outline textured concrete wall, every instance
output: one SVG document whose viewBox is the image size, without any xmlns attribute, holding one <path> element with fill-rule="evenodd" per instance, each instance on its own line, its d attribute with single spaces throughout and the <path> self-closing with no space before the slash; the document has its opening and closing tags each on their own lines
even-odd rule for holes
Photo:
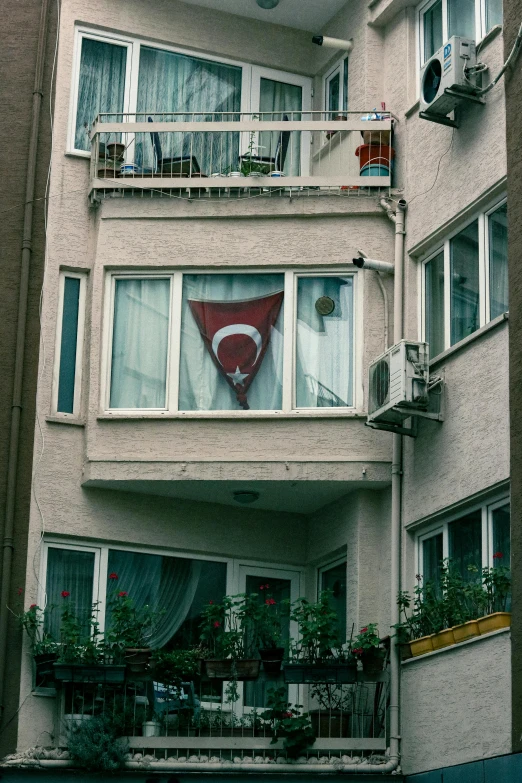
<svg viewBox="0 0 522 783">
<path fill-rule="evenodd" d="M 442 652 L 420 657 L 402 665 L 401 694 L 403 718 L 401 729 L 403 754 L 401 765 L 405 774 L 451 766 L 510 752 L 511 693 L 510 688 L 510 633 L 502 633 L 484 637 L 477 641 L 451 647 Z"/>
</svg>

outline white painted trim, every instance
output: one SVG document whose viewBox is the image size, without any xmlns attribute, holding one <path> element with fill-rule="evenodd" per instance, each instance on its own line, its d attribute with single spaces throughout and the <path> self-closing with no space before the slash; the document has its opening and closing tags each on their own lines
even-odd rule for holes
<svg viewBox="0 0 522 783">
<path fill-rule="evenodd" d="M 83 353 L 85 330 L 86 290 L 87 280 L 87 272 L 72 272 L 61 270 L 59 276 L 58 301 L 53 371 L 51 403 L 51 415 L 65 419 L 76 419 L 80 416 L 81 408 L 82 374 L 83 364 Z M 61 357 L 61 344 L 63 321 L 63 313 L 65 278 L 72 278 L 80 280 L 78 303 L 78 318 L 77 327 L 73 409 L 72 413 L 58 411 L 59 380 Z"/>
</svg>

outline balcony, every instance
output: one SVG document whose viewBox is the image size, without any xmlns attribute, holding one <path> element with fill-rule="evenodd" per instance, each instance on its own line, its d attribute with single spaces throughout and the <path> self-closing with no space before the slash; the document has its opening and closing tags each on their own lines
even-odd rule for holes
<svg viewBox="0 0 522 783">
<path fill-rule="evenodd" d="M 242 771 L 248 765 L 256 765 L 256 771 L 274 772 L 283 767 L 288 771 L 317 771 L 317 765 L 322 765 L 322 771 L 340 772 L 344 766 L 384 764 L 386 760 L 389 691 L 387 670 L 377 675 L 365 675 L 360 670 L 354 683 L 320 683 L 284 686 L 282 676 L 261 674 L 258 680 L 238 683 L 238 701 L 227 701 L 228 684 L 202 679 L 198 682 L 184 682 L 178 687 L 166 687 L 154 682 L 151 675 L 129 675 L 121 685 L 96 682 L 64 682 L 58 690 L 55 736 L 62 751 L 68 747 L 69 737 L 94 716 L 105 715 L 128 741 L 127 769 L 140 769 L 154 765 L 163 770 Z M 285 696 L 291 703 L 303 705 L 300 711 L 309 713 L 316 739 L 312 746 L 297 754 L 286 754 L 282 739 L 272 742 L 274 724 L 265 713 L 269 690 L 274 687 L 287 688 Z M 39 757 L 45 766 L 44 758 L 57 759 L 56 751 L 46 751 Z"/>
<path fill-rule="evenodd" d="M 391 186 L 394 152 L 391 145 L 392 121 L 390 114 L 379 120 L 365 120 L 362 112 L 301 112 L 249 114 L 229 113 L 191 113 L 115 115 L 102 114 L 97 117 L 91 133 L 91 199 L 95 201 L 106 196 L 152 198 L 163 197 L 189 199 L 240 199 L 329 195 L 350 196 L 384 194 Z"/>
</svg>

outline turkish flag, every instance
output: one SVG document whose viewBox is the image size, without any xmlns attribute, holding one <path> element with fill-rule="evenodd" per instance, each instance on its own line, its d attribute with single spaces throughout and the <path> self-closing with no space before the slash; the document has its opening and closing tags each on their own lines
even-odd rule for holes
<svg viewBox="0 0 522 783">
<path fill-rule="evenodd" d="M 249 409 L 246 394 L 260 367 L 270 341 L 271 331 L 276 322 L 280 312 L 284 295 L 282 291 L 264 297 L 242 301 L 220 302 L 187 300 L 205 345 L 216 367 L 235 392 L 239 405 L 245 409 Z"/>
</svg>

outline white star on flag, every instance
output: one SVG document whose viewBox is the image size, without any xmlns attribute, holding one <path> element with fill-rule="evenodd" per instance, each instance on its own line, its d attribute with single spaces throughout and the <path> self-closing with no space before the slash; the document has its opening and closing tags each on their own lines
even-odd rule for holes
<svg viewBox="0 0 522 783">
<path fill-rule="evenodd" d="M 237 384 L 242 385 L 245 378 L 247 378 L 249 374 L 241 373 L 239 368 L 237 365 L 235 373 L 227 373 L 227 376 L 231 378 L 234 384 L 237 385 Z"/>
</svg>

